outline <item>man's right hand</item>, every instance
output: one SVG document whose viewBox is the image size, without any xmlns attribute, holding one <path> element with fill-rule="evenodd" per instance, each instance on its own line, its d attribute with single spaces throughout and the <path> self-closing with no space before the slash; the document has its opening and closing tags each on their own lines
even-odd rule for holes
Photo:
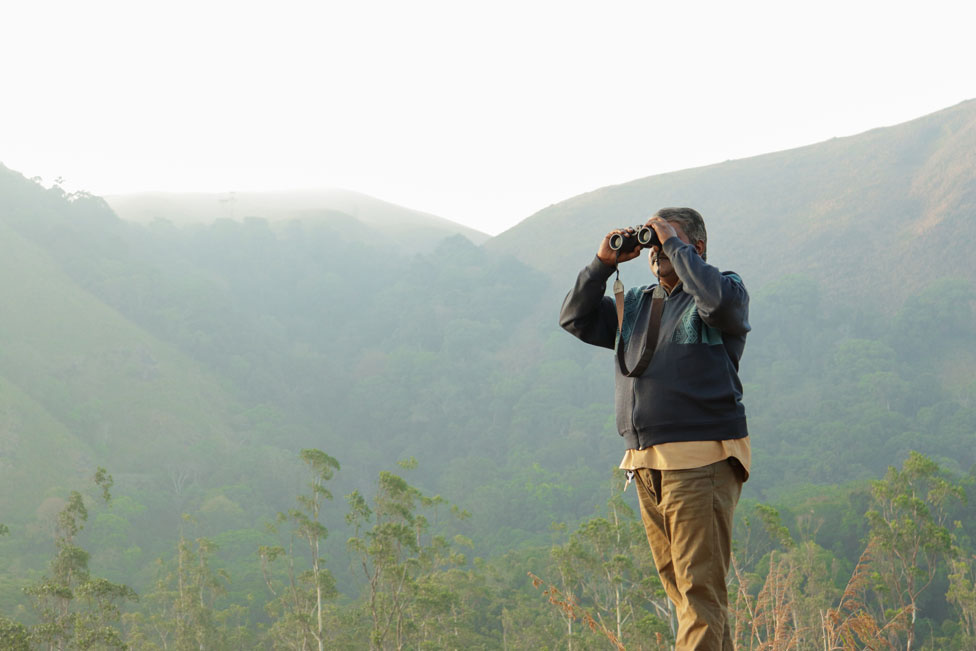
<svg viewBox="0 0 976 651">
<path fill-rule="evenodd" d="M 619 252 L 619 257 L 617 252 L 610 248 L 609 242 L 611 237 L 616 234 L 628 234 L 633 235 L 636 231 L 631 227 L 623 229 L 616 229 L 610 232 L 605 236 L 598 249 L 597 256 L 603 263 L 611 266 L 615 266 L 619 263 L 625 262 L 639 257 L 643 247 L 638 245 L 632 250 L 628 252 Z"/>
</svg>

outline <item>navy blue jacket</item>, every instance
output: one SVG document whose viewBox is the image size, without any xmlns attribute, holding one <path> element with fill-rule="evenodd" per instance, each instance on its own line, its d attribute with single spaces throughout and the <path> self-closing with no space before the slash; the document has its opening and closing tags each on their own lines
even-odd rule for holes
<svg viewBox="0 0 976 651">
<path fill-rule="evenodd" d="M 625 377 L 614 362 L 616 423 L 628 449 L 641 449 L 664 442 L 735 439 L 748 435 L 738 368 L 748 330 L 748 294 L 740 277 L 731 272 L 722 272 L 705 262 L 692 246 L 673 236 L 662 245 L 681 282 L 669 295 L 658 285 L 631 288 L 625 295 L 624 323 L 620 336 L 628 368 L 634 368 L 644 346 L 653 295 L 665 298 L 656 350 L 649 366 L 639 378 Z M 565 298 L 560 315 L 560 326 L 586 343 L 613 349 L 617 343 L 618 321 L 614 300 L 606 295 L 606 284 L 615 269 L 596 258 L 579 273 L 575 286 Z"/>
</svg>

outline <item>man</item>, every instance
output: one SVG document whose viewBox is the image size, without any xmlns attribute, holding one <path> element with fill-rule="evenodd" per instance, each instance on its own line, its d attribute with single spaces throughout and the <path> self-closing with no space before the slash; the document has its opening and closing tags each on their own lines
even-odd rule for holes
<svg viewBox="0 0 976 651">
<path fill-rule="evenodd" d="M 636 483 L 642 517 L 656 567 L 678 618 L 676 650 L 733 650 L 728 614 L 726 580 L 730 562 L 733 512 L 752 461 L 738 369 L 748 330 L 748 295 L 740 277 L 706 264 L 707 237 L 702 216 L 691 208 L 664 208 L 646 222 L 661 243 L 650 243 L 649 265 L 659 284 L 635 288 L 617 295 L 617 301 L 605 296 L 606 283 L 619 264 L 638 257 L 642 247 L 619 253 L 609 247 L 613 235 L 633 235 L 633 229 L 614 230 L 604 238 L 593 261 L 582 270 L 561 308 L 560 325 L 586 343 L 618 350 L 615 383 L 616 423 L 627 449 L 620 465 Z M 624 308 L 619 314 L 615 303 L 622 298 Z"/>
</svg>

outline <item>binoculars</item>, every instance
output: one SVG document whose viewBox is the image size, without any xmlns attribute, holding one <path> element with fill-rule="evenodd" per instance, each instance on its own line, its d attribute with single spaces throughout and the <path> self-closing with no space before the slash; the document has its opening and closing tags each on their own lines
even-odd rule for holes
<svg viewBox="0 0 976 651">
<path fill-rule="evenodd" d="M 618 233 L 611 236 L 609 242 L 611 250 L 618 251 L 622 253 L 626 253 L 631 251 L 638 246 L 645 248 L 662 245 L 655 230 L 645 225 L 641 225 L 634 228 L 635 233 Z"/>
</svg>

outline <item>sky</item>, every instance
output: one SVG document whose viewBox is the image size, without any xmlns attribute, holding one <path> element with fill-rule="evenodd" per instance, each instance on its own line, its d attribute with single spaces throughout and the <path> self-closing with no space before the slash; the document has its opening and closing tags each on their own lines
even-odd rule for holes
<svg viewBox="0 0 976 651">
<path fill-rule="evenodd" d="M 910 120 L 976 97 L 971 29 L 976 19 L 976 3 L 958 1 L 678 2 L 352 0 L 307 2 L 190 1 L 4 1 L 0 26 L 0 163 L 28 176 L 101 195 L 143 191 L 212 192 L 345 188 L 446 218 L 495 235 L 549 205 L 598 188 L 661 173 L 792 148 Z"/>
</svg>

